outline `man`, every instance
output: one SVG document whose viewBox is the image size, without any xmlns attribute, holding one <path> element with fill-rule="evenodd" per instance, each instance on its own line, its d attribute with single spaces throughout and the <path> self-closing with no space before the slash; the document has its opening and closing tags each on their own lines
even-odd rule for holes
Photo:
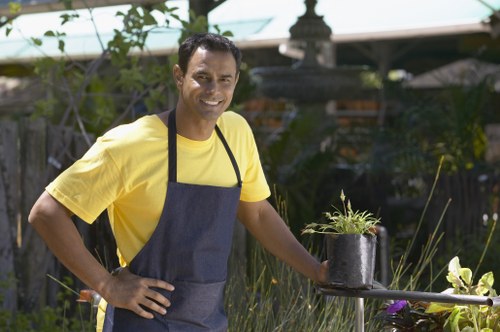
<svg viewBox="0 0 500 332">
<path fill-rule="evenodd" d="M 29 220 L 61 262 L 87 285 L 98 292 L 108 302 L 103 331 L 227 331 L 227 322 L 223 307 L 223 293 L 231 244 L 232 226 L 236 217 L 265 248 L 304 275 L 319 283 L 326 282 L 326 263 L 321 264 L 302 247 L 267 200 L 271 193 L 264 176 L 251 130 L 245 120 L 234 112 L 225 112 L 229 106 L 238 80 L 241 52 L 227 38 L 215 34 L 203 33 L 188 38 L 179 48 L 179 64 L 173 67 L 173 76 L 180 94 L 176 108 L 156 115 L 148 115 L 130 124 L 117 127 L 100 137 L 85 155 L 50 184 L 32 208 Z M 121 266 L 126 267 L 115 275 L 110 274 L 86 249 L 70 218 L 74 213 L 90 224 L 106 208 L 117 244 Z"/>
</svg>

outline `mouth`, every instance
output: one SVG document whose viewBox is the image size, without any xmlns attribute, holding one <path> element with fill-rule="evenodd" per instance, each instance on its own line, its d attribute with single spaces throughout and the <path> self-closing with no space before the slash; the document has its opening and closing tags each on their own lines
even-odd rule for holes
<svg viewBox="0 0 500 332">
<path fill-rule="evenodd" d="M 201 102 L 207 105 L 212 106 L 216 106 L 222 103 L 224 101 L 220 100 L 211 100 L 201 99 Z"/>
</svg>

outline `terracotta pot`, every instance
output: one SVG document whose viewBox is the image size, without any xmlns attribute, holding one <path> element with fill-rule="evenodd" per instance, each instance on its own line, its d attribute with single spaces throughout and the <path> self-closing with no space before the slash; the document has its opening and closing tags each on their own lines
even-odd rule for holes
<svg viewBox="0 0 500 332">
<path fill-rule="evenodd" d="M 327 258 L 329 261 L 329 282 L 330 286 L 334 287 L 354 289 L 368 289 L 372 288 L 375 265 L 376 249 L 376 236 L 369 235 L 347 234 L 326 234 L 327 248 Z"/>
</svg>

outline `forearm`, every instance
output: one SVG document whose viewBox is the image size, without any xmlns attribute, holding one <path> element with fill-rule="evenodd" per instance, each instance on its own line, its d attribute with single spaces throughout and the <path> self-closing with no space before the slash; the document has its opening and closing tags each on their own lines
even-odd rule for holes
<svg viewBox="0 0 500 332">
<path fill-rule="evenodd" d="M 249 232 L 272 254 L 289 265 L 295 270 L 316 282 L 322 282 L 323 280 L 321 264 L 309 253 L 295 237 L 284 222 L 277 212 L 270 205 L 261 207 L 258 213 L 258 217 L 249 219 L 243 215 L 240 219 L 245 225 Z"/>
<path fill-rule="evenodd" d="M 78 231 L 72 221 L 68 210 L 60 204 L 45 191 L 35 204 L 29 216 L 29 221 L 44 240 L 49 248 L 62 263 L 85 284 L 95 290 L 107 300 L 112 306 L 128 309 L 145 318 L 152 319 L 154 314 L 144 309 L 149 309 L 163 315 L 171 304 L 168 299 L 152 288 L 161 288 L 172 292 L 175 288 L 166 281 L 140 277 L 131 273 L 127 269 L 115 278 L 94 258 L 85 246 Z"/>
<path fill-rule="evenodd" d="M 85 246 L 78 231 L 73 223 L 67 210 L 45 192 L 36 203 L 31 212 L 29 218 L 30 223 L 45 242 L 54 255 L 75 275 L 84 283 L 104 296 L 106 295 L 105 285 L 111 276 L 108 272 L 91 254 Z"/>
</svg>

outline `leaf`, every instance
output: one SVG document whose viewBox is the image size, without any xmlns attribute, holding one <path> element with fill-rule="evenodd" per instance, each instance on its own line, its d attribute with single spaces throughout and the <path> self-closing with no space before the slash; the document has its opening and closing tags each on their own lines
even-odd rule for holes
<svg viewBox="0 0 500 332">
<path fill-rule="evenodd" d="M 459 328 L 459 323 L 461 316 L 460 310 L 457 308 L 455 308 L 450 315 L 448 319 L 445 324 L 445 328 L 448 324 L 451 331 L 460 331 Z"/>
<path fill-rule="evenodd" d="M 460 272 L 459 272 L 461 268 L 458 257 L 456 256 L 449 262 L 448 269 L 449 272 L 446 278 L 451 283 L 454 288 L 459 289 L 465 286 L 460 278 Z"/>
<path fill-rule="evenodd" d="M 459 258 L 456 256 L 450 260 L 450 261 L 448 265 L 448 271 L 458 276 L 459 275 L 459 271 L 461 267 L 459 262 Z"/>
<path fill-rule="evenodd" d="M 65 42 L 63 40 L 59 40 L 58 43 L 58 49 L 62 52 L 66 51 L 65 50 Z"/>
<path fill-rule="evenodd" d="M 62 18 L 61 25 L 67 24 L 65 23 L 72 21 L 76 18 L 79 18 L 80 16 L 80 15 L 75 13 L 73 14 L 69 14 L 65 13 L 61 15 L 60 16 L 61 20 Z"/>
<path fill-rule="evenodd" d="M 465 281 L 466 285 L 469 286 L 472 284 L 472 271 L 468 268 L 460 268 L 459 270 L 459 274 L 461 278 Z"/>
<path fill-rule="evenodd" d="M 490 292 L 490 294 L 494 292 L 493 286 L 494 280 L 493 272 L 488 272 L 482 276 L 478 283 L 476 291 L 478 295 L 483 295 L 489 292 Z"/>
<path fill-rule="evenodd" d="M 45 32 L 44 35 L 44 36 L 51 37 L 55 37 L 55 33 L 51 30 L 49 30 Z"/>
<path fill-rule="evenodd" d="M 167 11 L 171 13 L 178 10 L 180 8 L 178 7 L 170 7 L 166 9 L 168 10 Z"/>
<path fill-rule="evenodd" d="M 426 308 L 425 313 L 434 313 L 445 312 L 443 311 L 449 312 L 453 310 L 454 306 L 454 304 L 436 303 L 433 302 Z"/>
<path fill-rule="evenodd" d="M 41 46 L 42 44 L 42 40 L 38 38 L 32 37 L 31 40 L 36 46 Z"/>
<path fill-rule="evenodd" d="M 153 5 L 153 10 L 156 10 L 162 12 L 162 13 L 167 12 L 168 12 L 168 9 L 165 3 L 166 2 L 161 2 Z"/>
<path fill-rule="evenodd" d="M 474 330 L 475 329 L 469 326 L 467 326 L 465 327 L 461 330 L 459 331 L 462 332 L 478 332 Z"/>
<path fill-rule="evenodd" d="M 143 18 L 144 20 L 144 25 L 156 25 L 158 24 L 156 20 L 152 14 L 148 12 L 146 13 L 145 13 Z"/>
</svg>

